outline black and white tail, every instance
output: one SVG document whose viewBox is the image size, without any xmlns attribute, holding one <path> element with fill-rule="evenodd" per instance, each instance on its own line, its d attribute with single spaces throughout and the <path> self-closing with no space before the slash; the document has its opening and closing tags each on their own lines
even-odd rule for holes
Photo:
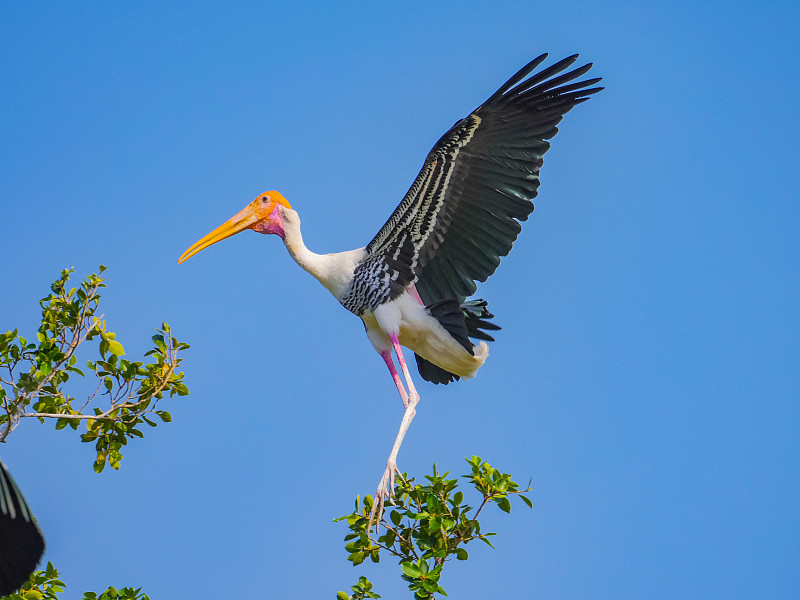
<svg viewBox="0 0 800 600">
<path fill-rule="evenodd" d="M 436 302 L 426 307 L 431 315 L 447 330 L 450 335 L 470 353 L 474 355 L 473 346 L 469 338 L 491 341 L 495 340 L 485 330 L 499 330 L 500 327 L 486 320 L 494 318 L 487 308 L 487 302 L 483 299 L 467 301 L 461 304 L 455 299 L 450 298 Z M 415 357 L 420 375 L 427 381 L 437 384 L 446 384 L 460 379 L 460 377 L 446 370 L 415 354 Z"/>
</svg>

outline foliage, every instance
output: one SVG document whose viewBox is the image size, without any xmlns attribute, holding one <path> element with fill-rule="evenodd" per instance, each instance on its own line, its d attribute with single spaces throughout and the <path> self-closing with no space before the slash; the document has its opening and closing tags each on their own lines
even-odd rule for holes
<svg viewBox="0 0 800 600">
<path fill-rule="evenodd" d="M 351 586 L 352 595 L 349 595 L 341 591 L 337 593 L 337 600 L 360 600 L 381 598 L 379 597 L 381 596 L 371 591 L 373 586 L 372 583 L 367 580 L 367 578 L 362 576 L 355 585 Z"/>
<path fill-rule="evenodd" d="M 166 322 L 152 338 L 153 348 L 146 353 L 149 362 L 126 360 L 124 348 L 98 312 L 100 300 L 99 289 L 106 287 L 101 274 L 107 269 L 101 265 L 98 274 L 88 275 L 78 288 L 67 288 L 72 269 L 64 270 L 51 287 L 51 293 L 40 301 L 42 316 L 35 343 L 30 342 L 15 330 L 0 335 L 0 441 L 4 441 L 24 418 L 55 419 L 55 428 L 77 430 L 81 421 L 85 421 L 86 431 L 80 437 L 83 442 L 95 442 L 94 471 L 100 473 L 107 464 L 118 470 L 122 457 L 121 448 L 128 443 L 128 438 L 143 437 L 142 425 L 157 426 L 157 422 L 149 417 L 156 416 L 163 422 L 172 422 L 170 413 L 157 407 L 164 394 L 183 396 L 189 394 L 181 373 L 176 371 L 182 360 L 178 355 L 189 346 L 173 337 Z M 46 569 L 34 572 L 16 594 L 4 596 L 2 600 L 56 600 L 66 587 L 52 563 L 48 562 Z M 99 357 L 85 364 L 97 381 L 97 387 L 81 405 L 64 389 L 71 378 L 87 377 L 77 365 L 76 351 L 84 342 L 97 340 Z M 150 600 L 140 589 L 110 587 L 102 593 L 86 592 L 82 600 Z"/>
<path fill-rule="evenodd" d="M 148 595 L 141 593 L 141 588 L 136 589 L 131 587 L 122 588 L 118 590 L 114 587 L 110 587 L 99 595 L 93 592 L 85 592 L 83 600 L 150 600 Z"/>
<path fill-rule="evenodd" d="M 59 573 L 52 564 L 48 562 L 46 569 L 41 571 L 36 571 L 32 574 L 27 582 L 22 586 L 18 592 L 7 596 L 3 596 L 2 600 L 57 600 L 57 593 L 64 592 L 65 584 L 59 578 Z"/>
<path fill-rule="evenodd" d="M 385 513 L 380 518 L 374 533 L 370 526 L 370 513 L 373 503 L 372 496 L 366 496 L 361 503 L 357 497 L 354 512 L 335 520 L 346 520 L 350 531 L 345 537 L 345 548 L 354 567 L 369 558 L 372 562 L 378 563 L 382 551 L 398 558 L 403 577 L 416 600 L 433 600 L 436 594 L 447 596 L 439 582 L 445 563 L 451 559 L 468 560 L 470 556 L 464 546 L 474 540 L 480 540 L 493 547 L 488 538 L 496 533 L 482 533 L 478 517 L 487 504 L 494 503 L 507 514 L 511 509 L 510 496 L 517 495 L 532 509 L 531 500 L 523 494 L 532 488 L 521 490 L 508 474 L 503 473 L 478 457 L 466 459 L 472 471 L 464 476 L 483 499 L 476 509 L 464 502 L 464 493 L 458 489 L 458 479 L 448 479 L 449 472 L 440 475 L 434 463 L 432 475 L 425 475 L 426 484 L 417 484 L 405 474 L 395 485 L 393 498 L 387 502 Z M 359 587 L 353 586 L 354 595 L 350 596 L 341 591 L 337 595 L 338 600 L 350 600 L 379 597 L 375 595 L 363 595 L 373 587 L 365 577 L 359 579 Z M 376 537 L 383 527 L 385 533 Z"/>
<path fill-rule="evenodd" d="M 157 407 L 164 394 L 183 396 L 189 394 L 178 368 L 180 352 L 190 347 L 174 338 L 165 322 L 152 338 L 154 347 L 144 355 L 150 358 L 148 364 L 126 360 L 124 347 L 108 329 L 102 315 L 97 316 L 105 268 L 101 265 L 99 274 L 88 275 L 78 288 L 66 288 L 73 270 L 64 270 L 51 287 L 51 294 L 41 300 L 42 318 L 35 343 L 29 342 L 15 330 L 0 335 L 0 441 L 4 441 L 23 418 L 55 419 L 56 429 L 77 428 L 82 420 L 87 425 L 81 441 L 94 442 L 97 455 L 93 469 L 100 473 L 107 464 L 117 470 L 128 438 L 143 437 L 141 425 L 157 426 L 153 416 L 170 423 L 170 413 Z M 439 583 L 445 565 L 450 559 L 469 560 L 465 546 L 476 539 L 492 546 L 488 538 L 496 534 L 482 531 L 478 518 L 485 506 L 493 503 L 505 513 L 511 510 L 510 496 L 518 495 L 530 508 L 532 504 L 517 482 L 475 455 L 467 461 L 472 471 L 464 476 L 479 494 L 480 502 L 476 509 L 466 503 L 457 479 L 448 479 L 449 471 L 439 475 L 436 465 L 421 485 L 404 473 L 394 486 L 393 495 L 379 515 L 374 530 L 370 519 L 373 497 L 356 498 L 355 511 L 334 521 L 346 520 L 350 531 L 345 537 L 348 559 L 356 566 L 368 559 L 377 564 L 382 553 L 397 557 L 402 575 L 416 600 L 431 600 L 447 595 Z M 44 570 L 34 572 L 20 590 L 2 600 L 56 600 L 65 587 L 51 562 Z M 86 375 L 77 365 L 76 351 L 84 342 L 98 340 L 99 358 L 85 363 L 98 382 L 95 391 L 81 404 L 64 390 L 71 377 Z M 110 587 L 102 593 L 86 592 L 82 600 L 150 600 L 140 589 Z M 337 600 L 380 599 L 369 580 L 362 575 L 349 593 L 337 592 Z M 105 397 L 106 406 L 96 406 Z"/>
<path fill-rule="evenodd" d="M 36 343 L 30 342 L 15 330 L 0 335 L 0 412 L 0 442 L 16 428 L 22 418 L 54 419 L 57 431 L 68 427 L 77 430 L 81 421 L 86 423 L 86 432 L 81 435 L 82 442 L 94 442 L 96 451 L 94 470 L 101 473 L 106 464 L 118 470 L 122 456 L 121 448 L 128 443 L 128 438 L 143 437 L 142 424 L 155 427 L 158 423 L 149 417 L 157 416 L 162 422 L 172 422 L 171 413 L 156 408 L 164 394 L 183 396 L 189 394 L 181 372 L 176 371 L 182 359 L 177 354 L 190 347 L 173 337 L 165 322 L 152 338 L 154 347 L 144 355 L 150 357 L 148 363 L 126 360 L 123 346 L 107 328 L 102 314 L 97 316 L 100 299 L 99 291 L 105 284 L 101 274 L 107 269 L 101 265 L 98 274 L 88 275 L 78 288 L 67 288 L 72 269 L 64 270 L 51 287 L 51 293 L 40 301 L 42 316 Z M 98 382 L 95 390 L 82 404 L 63 389 L 72 376 L 86 376 L 77 365 L 76 351 L 85 341 L 99 340 L 99 359 L 85 363 Z M 107 401 L 104 406 L 98 406 L 103 398 Z"/>
<path fill-rule="evenodd" d="M 48 561 L 46 569 L 34 572 L 26 583 L 16 593 L 4 596 L 0 600 L 58 600 L 57 594 L 65 591 L 65 584 L 59 578 L 59 571 Z M 141 589 L 127 588 L 118 589 L 110 587 L 99 595 L 94 592 L 85 592 L 82 600 L 150 600 L 146 594 L 141 593 Z"/>
</svg>

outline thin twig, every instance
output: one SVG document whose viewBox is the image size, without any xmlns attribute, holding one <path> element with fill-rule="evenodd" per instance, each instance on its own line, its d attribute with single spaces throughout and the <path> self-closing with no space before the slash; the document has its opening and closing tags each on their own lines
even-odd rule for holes
<svg viewBox="0 0 800 600">
<path fill-rule="evenodd" d="M 85 403 L 78 409 L 77 413 L 82 413 L 83 409 L 90 404 L 100 389 L 102 385 L 102 380 L 98 385 L 96 389 L 89 397 Z"/>
<path fill-rule="evenodd" d="M 483 501 L 482 503 L 476 512 L 472 520 L 477 520 L 477 518 L 484 506 L 486 505 L 490 498 L 489 496 L 485 496 Z"/>
</svg>

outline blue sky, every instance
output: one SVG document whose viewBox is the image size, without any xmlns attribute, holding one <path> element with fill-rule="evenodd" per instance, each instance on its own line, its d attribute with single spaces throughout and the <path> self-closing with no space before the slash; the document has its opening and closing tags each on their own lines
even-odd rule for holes
<svg viewBox="0 0 800 600">
<path fill-rule="evenodd" d="M 166 403 L 175 420 L 128 446 L 121 471 L 92 474 L 93 449 L 68 433 L 26 421 L 0 450 L 47 533 L 48 558 L 60 568 L 73 597 L 114 584 L 141 586 L 153 598 L 329 598 L 367 574 L 385 599 L 408 596 L 394 563 L 351 568 L 341 544 L 346 528 L 331 519 L 350 510 L 354 496 L 374 491 L 402 414 L 394 386 L 358 322 L 291 261 L 277 238 L 244 233 L 178 266 L 179 253 L 264 190 L 279 189 L 300 213 L 308 246 L 319 253 L 355 248 L 369 241 L 402 197 L 433 143 L 525 63 L 546 50 L 554 60 L 578 51 L 608 88 L 566 116 L 545 162 L 536 210 L 496 275 L 479 289 L 503 327 L 478 378 L 448 387 L 421 385 L 422 403 L 399 457 L 400 468 L 421 476 L 433 463 L 462 474 L 463 457 L 478 454 L 523 481 L 533 478 L 534 509 L 486 517 L 498 549 L 471 548 L 471 562 L 451 564 L 442 583 L 452 598 L 789 598 L 799 587 L 800 329 L 798 322 L 800 244 L 797 5 L 790 3 L 594 2 L 410 3 L 392 10 L 373 3 L 299 4 L 274 9 L 267 3 L 49 3 L 5 2 L 0 5 L 0 183 L 3 274 L 0 329 L 35 330 L 37 303 L 62 268 L 74 266 L 80 276 L 109 265 L 102 311 L 133 359 L 146 350 L 152 330 L 166 319 L 180 339 L 191 343 L 184 365 L 191 396 Z"/>
</svg>

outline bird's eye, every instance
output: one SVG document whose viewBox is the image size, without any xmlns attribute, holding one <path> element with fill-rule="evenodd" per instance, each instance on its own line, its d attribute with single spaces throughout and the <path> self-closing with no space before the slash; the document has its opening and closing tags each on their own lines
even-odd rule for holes
<svg viewBox="0 0 800 600">
<path fill-rule="evenodd" d="M 269 201 L 269 196 L 263 196 L 261 199 L 262 203 L 268 203 Z"/>
</svg>

